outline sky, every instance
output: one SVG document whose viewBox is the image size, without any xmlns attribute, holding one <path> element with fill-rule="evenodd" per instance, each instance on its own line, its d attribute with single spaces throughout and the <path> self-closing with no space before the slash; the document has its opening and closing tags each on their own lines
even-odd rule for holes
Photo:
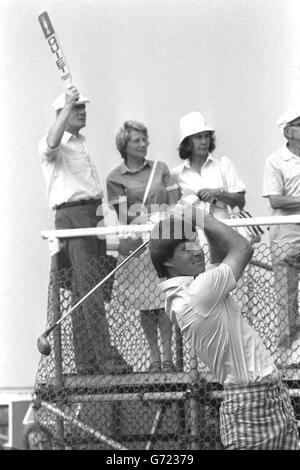
<svg viewBox="0 0 300 470">
<path fill-rule="evenodd" d="M 229 156 L 247 187 L 246 207 L 254 216 L 268 215 L 267 203 L 261 198 L 263 169 L 265 158 L 283 144 L 283 138 L 276 126 L 278 116 L 299 99 L 300 36 L 298 23 L 300 15 L 299 0 L 26 0 L 1 0 L 0 5 L 1 127 L 2 131 L 1 146 L 2 169 L 0 183 L 2 229 L 0 233 L 0 387 L 30 387 L 34 383 L 39 357 L 35 341 L 45 329 L 50 257 L 46 241 L 41 239 L 41 231 L 53 228 L 53 215 L 46 200 L 45 187 L 37 151 L 38 140 L 47 132 L 54 118 L 50 103 L 63 91 L 63 85 L 38 22 L 38 14 L 48 11 L 71 70 L 74 83 L 84 95 L 89 97 L 87 127 L 83 132 L 86 136 L 89 149 L 94 159 L 104 188 L 107 175 L 121 160 L 115 146 L 115 135 L 125 119 L 136 119 L 145 123 L 150 134 L 149 158 L 163 160 L 171 168 L 178 164 L 179 118 L 189 111 L 200 111 L 216 130 L 216 153 Z"/>
</svg>

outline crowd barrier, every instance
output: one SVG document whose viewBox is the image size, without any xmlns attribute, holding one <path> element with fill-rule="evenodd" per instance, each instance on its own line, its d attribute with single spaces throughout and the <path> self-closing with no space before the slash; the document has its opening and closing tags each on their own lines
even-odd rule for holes
<svg viewBox="0 0 300 470">
<path fill-rule="evenodd" d="M 157 287 L 148 280 L 148 257 L 145 253 L 128 261 L 103 285 L 90 296 L 49 335 L 51 353 L 40 358 L 34 390 L 34 423 L 30 424 L 24 434 L 25 447 L 32 449 L 60 449 L 171 450 L 222 449 L 219 430 L 219 409 L 222 398 L 222 387 L 190 349 L 175 324 L 172 328 L 172 358 L 177 370 L 149 373 L 150 351 L 141 323 L 139 305 L 145 303 L 150 311 L 152 305 L 159 309 Z M 240 306 L 242 314 L 256 330 L 276 360 L 289 389 L 297 419 L 300 420 L 300 351 L 295 350 L 293 357 L 278 357 L 278 338 L 288 342 L 285 334 L 291 324 L 296 325 L 292 333 L 296 341 L 298 332 L 298 276 L 300 265 L 297 255 L 291 255 L 291 246 L 278 247 L 271 252 L 267 240 L 256 243 L 252 260 L 245 270 L 233 294 Z M 54 324 L 85 294 L 114 268 L 119 260 L 111 255 L 94 260 L 75 273 L 70 269 L 58 270 L 54 262 L 57 242 L 62 236 L 79 236 L 76 231 L 43 231 L 44 238 L 51 240 L 52 258 L 49 281 L 46 328 Z M 106 236 L 125 236 L 129 233 L 146 234 L 152 228 L 147 226 L 123 228 L 85 229 L 84 236 L 94 235 L 95 231 Z M 256 218 L 249 221 L 228 221 L 229 225 L 270 224 L 276 218 Z M 109 367 L 107 349 L 119 360 L 120 368 Z M 161 338 L 159 333 L 158 340 L 161 349 Z M 280 260 L 279 264 L 274 263 L 274 259 Z M 205 256 L 209 250 L 205 247 Z"/>
</svg>

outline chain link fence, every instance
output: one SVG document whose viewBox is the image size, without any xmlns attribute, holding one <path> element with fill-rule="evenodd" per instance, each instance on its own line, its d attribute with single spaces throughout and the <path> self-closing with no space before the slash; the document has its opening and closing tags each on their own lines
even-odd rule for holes
<svg viewBox="0 0 300 470">
<path fill-rule="evenodd" d="M 164 331 L 158 327 L 163 311 L 163 297 L 157 289 L 158 278 L 152 273 L 148 253 L 144 253 L 127 262 L 101 287 L 90 296 L 50 334 L 51 354 L 40 358 L 36 379 L 34 397 L 34 421 L 26 430 L 24 437 L 26 447 L 32 449 L 82 449 L 175 450 L 222 449 L 219 432 L 219 408 L 222 397 L 222 387 L 189 348 L 176 326 L 172 327 L 171 341 L 172 367 L 164 367 Z M 256 245 L 252 262 L 248 265 L 233 294 L 240 306 L 242 313 L 257 331 L 282 370 L 284 381 L 288 384 L 297 419 L 300 420 L 300 367 L 300 347 L 296 342 L 300 335 L 298 305 L 298 278 L 300 256 L 290 255 L 289 247 L 273 247 L 272 252 L 264 242 Z M 73 305 L 121 261 L 107 255 L 75 270 L 57 270 L 56 266 L 51 267 L 48 293 L 47 328 L 58 320 Z M 161 356 L 161 364 L 151 371 L 151 353 L 140 310 L 157 324 L 157 341 Z"/>
</svg>

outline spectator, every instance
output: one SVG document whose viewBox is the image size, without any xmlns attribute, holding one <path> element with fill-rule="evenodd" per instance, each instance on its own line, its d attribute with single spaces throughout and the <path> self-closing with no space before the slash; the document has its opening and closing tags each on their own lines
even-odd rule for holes
<svg viewBox="0 0 300 470">
<path fill-rule="evenodd" d="M 218 219 L 229 218 L 229 211 L 236 207 L 243 208 L 245 204 L 245 185 L 238 177 L 236 170 L 229 158 L 225 156 L 218 157 L 213 154 L 215 147 L 215 131 L 211 126 L 207 125 L 203 116 L 198 112 L 191 112 L 180 118 L 180 130 L 181 136 L 179 148 L 179 157 L 185 161 L 173 169 L 171 173 L 175 178 L 181 189 L 182 195 L 184 197 L 191 194 L 197 195 L 202 202 L 212 204 L 211 211 Z"/>
<path fill-rule="evenodd" d="M 274 273 L 278 308 L 278 313 L 276 319 L 278 355 L 278 365 L 285 365 L 289 366 L 300 363 L 300 322 L 298 308 L 298 274 L 297 263 L 299 263 L 300 249 L 300 224 L 295 224 L 270 225 L 270 246 L 271 256 Z M 263 196 L 269 199 L 270 210 L 272 215 L 300 215 L 300 107 L 286 111 L 280 118 L 277 123 L 286 140 L 284 145 L 268 157 L 265 164 L 263 180 Z"/>
<path fill-rule="evenodd" d="M 159 222 L 152 231 L 149 246 L 151 258 L 159 276 L 168 278 L 159 285 L 166 296 L 166 311 L 172 320 L 177 322 L 184 337 L 210 371 L 224 387 L 224 397 L 220 410 L 220 425 L 221 439 L 225 448 L 245 450 L 298 449 L 298 434 L 297 423 L 287 390 L 281 381 L 280 375 L 272 357 L 265 347 L 258 334 L 241 315 L 240 307 L 230 294 L 251 258 L 253 250 L 249 242 L 237 232 L 210 215 L 205 215 L 198 207 L 189 205 L 177 208 L 174 216 Z M 196 225 L 202 227 L 210 247 L 211 269 L 205 270 L 204 254 L 197 238 Z"/>
<path fill-rule="evenodd" d="M 54 101 L 53 106 L 56 113 L 56 118 L 47 135 L 43 137 L 39 144 L 42 168 L 46 182 L 47 192 L 50 208 L 55 211 L 55 229 L 66 229 L 96 227 L 102 218 L 97 212 L 98 207 L 102 204 L 102 190 L 94 163 L 88 151 L 85 141 L 85 137 L 79 132 L 86 124 L 86 104 L 90 100 L 80 94 L 74 85 Z M 72 314 L 75 361 L 79 374 L 106 373 L 119 373 L 130 372 L 131 368 L 124 360 L 117 350 L 110 343 L 110 338 L 101 289 L 98 289 L 89 302 L 84 302 L 82 307 Z M 80 237 L 63 239 L 63 250 L 73 268 L 72 301 L 77 301 L 96 284 L 96 271 L 94 279 L 91 270 L 92 260 L 106 253 L 106 242 L 96 237 Z"/>
<path fill-rule="evenodd" d="M 165 212 L 169 206 L 176 202 L 180 196 L 178 187 L 171 177 L 167 165 L 159 160 L 153 175 L 152 170 L 155 162 L 146 159 L 149 142 L 147 129 L 142 123 L 134 121 L 125 121 L 116 136 L 116 145 L 124 162 L 112 171 L 107 178 L 107 186 L 108 200 L 114 207 L 122 224 L 139 223 L 138 214 L 144 214 L 143 222 Z M 163 296 L 156 287 L 157 283 L 157 277 L 149 256 L 148 250 L 133 259 L 127 268 L 126 277 L 122 283 L 122 288 L 125 298 L 130 296 L 130 306 L 140 311 L 141 322 L 150 350 L 150 363 L 149 372 L 153 373 L 162 371 L 171 372 L 176 369 L 172 361 L 171 341 L 172 337 L 172 325 L 163 308 L 164 302 Z M 120 239 L 120 260 L 142 243 L 142 239 Z M 160 329 L 163 358 L 162 362 L 158 343 L 158 328 Z M 152 172 L 153 179 L 147 195 L 146 187 Z M 134 286 L 134 293 L 130 295 L 131 287 Z"/>
</svg>

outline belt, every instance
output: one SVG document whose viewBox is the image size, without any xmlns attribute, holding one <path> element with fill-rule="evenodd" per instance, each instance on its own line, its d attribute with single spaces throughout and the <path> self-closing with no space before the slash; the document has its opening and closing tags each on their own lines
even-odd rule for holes
<svg viewBox="0 0 300 470">
<path fill-rule="evenodd" d="M 241 386 L 225 386 L 224 389 L 224 395 L 226 396 L 233 394 L 248 393 L 252 391 L 256 392 L 259 391 L 267 391 L 279 389 L 282 387 L 282 382 L 281 377 L 279 377 L 272 380 L 272 379 L 268 382 L 262 382 L 252 383 L 247 385 Z"/>
<path fill-rule="evenodd" d="M 102 204 L 102 200 L 100 199 L 88 199 L 84 200 L 74 201 L 63 203 L 55 207 L 55 210 L 58 210 L 70 207 L 77 206 L 93 204 Z"/>
</svg>

